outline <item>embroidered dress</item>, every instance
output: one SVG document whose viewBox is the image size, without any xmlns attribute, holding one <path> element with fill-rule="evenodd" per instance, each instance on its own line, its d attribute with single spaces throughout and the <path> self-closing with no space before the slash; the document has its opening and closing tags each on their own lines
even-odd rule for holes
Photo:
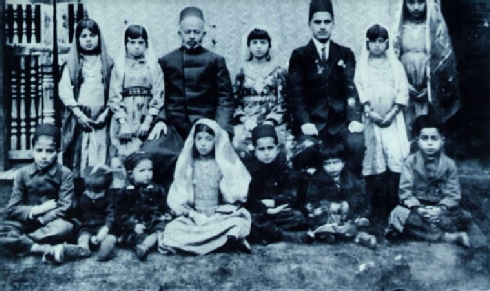
<svg viewBox="0 0 490 291">
<path fill-rule="evenodd" d="M 244 208 L 237 206 L 236 202 L 245 202 L 250 176 L 234 151 L 228 139 L 228 134 L 213 121 L 206 119 L 202 119 L 196 123 L 203 123 L 211 127 L 215 133 L 215 158 L 209 159 L 193 159 L 192 154 L 194 139 L 194 127 L 191 131 L 177 162 L 174 181 L 170 189 L 168 199 L 168 205 L 178 217 L 167 225 L 164 232 L 160 233 L 158 240 L 160 252 L 166 253 L 174 249 L 200 255 L 209 253 L 225 245 L 230 235 L 242 240 L 250 233 L 251 221 L 250 213 Z M 202 219 L 195 219 L 196 215 Z"/>
<path fill-rule="evenodd" d="M 439 6 L 435 0 L 426 0 L 426 19 L 421 23 L 414 23 L 409 20 L 404 9 L 405 0 L 398 0 L 398 10 L 393 31 L 393 46 L 405 68 L 410 84 L 417 90 L 427 89 L 427 101 L 423 101 L 411 99 L 406 110 L 406 119 L 408 131 L 410 134 L 412 121 L 419 115 L 426 114 L 430 107 L 444 122 L 457 112 L 461 106 L 458 75 L 456 65 L 456 60 L 447 27 Z"/>
<path fill-rule="evenodd" d="M 285 77 L 284 70 L 272 62 L 256 63 L 251 61 L 245 63 L 236 78 L 235 87 L 235 97 L 237 101 L 237 107 L 234 114 L 234 119 L 236 120 L 235 133 L 236 137 L 234 141 L 235 145 L 242 144 L 246 146 L 250 143 L 250 133 L 253 128 L 267 120 L 274 122 L 277 126 L 278 136 L 281 136 L 280 141 L 285 140 L 282 133 L 285 126 L 281 126 L 285 121 L 285 109 L 283 91 Z M 243 116 L 245 121 L 241 122 Z"/>
<path fill-rule="evenodd" d="M 127 142 L 120 142 L 116 135 L 120 129 L 120 125 L 117 121 L 113 119 L 111 130 L 111 139 L 117 153 L 115 155 L 124 157 L 140 149 L 142 141 L 137 135 L 139 129 L 148 115 L 157 116 L 163 104 L 163 74 L 158 66 L 154 66 L 154 77 L 159 79 L 154 82 L 152 74 L 148 65 L 145 59 L 138 59 L 126 58 L 125 63 L 125 69 L 123 73 L 122 80 L 117 79 L 122 77 L 117 75 L 117 70 L 113 75 L 111 82 L 121 83 L 123 87 L 115 88 L 114 89 L 110 103 L 111 107 L 115 113 L 115 118 L 124 117 L 132 130 L 133 138 Z M 158 88 L 153 88 L 154 83 Z"/>
</svg>

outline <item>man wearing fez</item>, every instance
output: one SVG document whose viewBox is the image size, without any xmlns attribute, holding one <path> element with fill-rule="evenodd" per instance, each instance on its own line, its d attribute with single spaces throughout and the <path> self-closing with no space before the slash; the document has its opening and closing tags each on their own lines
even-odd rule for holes
<svg viewBox="0 0 490 291">
<path fill-rule="evenodd" d="M 194 122 L 202 118 L 214 119 L 222 128 L 231 133 L 233 129 L 231 123 L 234 106 L 231 80 L 224 57 L 210 51 L 201 46 L 206 32 L 203 12 L 198 7 L 186 7 L 180 12 L 178 33 L 182 40 L 182 46 L 159 59 L 159 63 L 164 73 L 165 89 L 165 104 L 159 115 L 154 134 L 148 138 L 154 141 L 143 146 L 143 150 L 154 153 L 155 173 L 156 182 L 165 185 L 172 182 L 174 163 L 183 146 L 183 142 L 189 133 Z"/>
<path fill-rule="evenodd" d="M 361 114 L 357 91 L 354 84 L 355 58 L 351 50 L 336 43 L 331 40 L 331 33 L 334 27 L 334 15 L 331 0 L 312 0 L 309 7 L 309 24 L 313 37 L 306 46 L 300 47 L 293 51 L 289 63 L 288 86 L 288 106 L 293 119 L 293 131 L 297 137 L 316 136 L 324 143 L 341 142 L 347 147 L 349 154 L 347 165 L 351 171 L 360 176 L 364 149 L 364 144 L 362 132 Z"/>
<path fill-rule="evenodd" d="M 182 138 L 186 138 L 194 122 L 202 117 L 216 120 L 221 127 L 229 132 L 233 132 L 231 122 L 233 110 L 232 87 L 231 81 L 225 60 L 223 57 L 208 50 L 201 45 L 206 32 L 203 12 L 198 7 L 186 7 L 180 13 L 178 33 L 182 40 L 182 46 L 159 59 L 159 63 L 164 73 L 165 89 L 165 105 L 159 119 L 166 124 L 173 126 Z M 163 133 L 165 127 L 161 126 Z"/>
</svg>

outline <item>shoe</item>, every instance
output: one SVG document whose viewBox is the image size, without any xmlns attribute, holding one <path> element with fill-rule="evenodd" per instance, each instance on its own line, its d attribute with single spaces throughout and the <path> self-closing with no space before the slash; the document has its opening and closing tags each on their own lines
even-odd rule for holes
<svg viewBox="0 0 490 291">
<path fill-rule="evenodd" d="M 315 239 L 320 242 L 323 243 L 329 244 L 333 244 L 336 240 L 336 238 L 334 234 L 328 233 L 318 233 L 316 234 L 315 235 Z"/>
<path fill-rule="evenodd" d="M 310 232 L 306 232 L 302 231 L 295 232 L 283 231 L 282 234 L 282 241 L 294 243 L 307 244 L 311 244 L 314 240 L 314 236 L 315 235 Z"/>
<path fill-rule="evenodd" d="M 96 260 L 100 262 L 107 261 L 112 257 L 114 249 L 115 249 L 116 241 L 116 237 L 112 235 L 108 235 L 102 242 L 100 245 L 99 252 L 98 252 Z"/>
<path fill-rule="evenodd" d="M 66 244 L 66 243 L 62 245 L 63 247 L 63 259 L 66 261 L 81 259 L 89 257 L 91 253 L 90 250 L 80 246 L 71 244 Z"/>
<path fill-rule="evenodd" d="M 42 258 L 42 262 L 47 263 L 61 264 L 64 260 L 64 255 L 63 244 L 57 244 L 59 245 L 51 246 L 47 247 L 46 251 L 44 253 Z"/>
<path fill-rule="evenodd" d="M 461 233 L 457 233 L 455 240 L 455 244 L 466 248 L 471 248 L 468 234 L 465 232 L 459 232 Z"/>
<path fill-rule="evenodd" d="M 364 232 L 359 232 L 354 241 L 359 244 L 367 247 L 371 249 L 375 249 L 377 244 L 377 241 L 375 236 Z"/>
<path fill-rule="evenodd" d="M 359 218 L 355 220 L 354 223 L 357 227 L 365 227 L 369 226 L 370 222 L 367 218 Z"/>
<path fill-rule="evenodd" d="M 240 253 L 251 254 L 252 252 L 251 246 L 250 245 L 246 239 L 242 238 L 237 241 L 237 245 L 235 247 L 237 252 Z"/>
<path fill-rule="evenodd" d="M 391 227 L 389 227 L 385 230 L 385 234 L 384 235 L 387 240 L 391 241 L 395 241 L 400 239 L 402 234 L 395 229 Z"/>
<path fill-rule="evenodd" d="M 140 244 L 135 247 L 135 251 L 137 256 L 140 261 L 145 261 L 148 254 L 149 253 L 148 249 L 141 244 Z"/>
</svg>

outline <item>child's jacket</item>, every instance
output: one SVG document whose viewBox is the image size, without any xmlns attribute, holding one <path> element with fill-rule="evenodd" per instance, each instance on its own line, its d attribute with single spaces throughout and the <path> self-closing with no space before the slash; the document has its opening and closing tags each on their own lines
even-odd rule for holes
<svg viewBox="0 0 490 291">
<path fill-rule="evenodd" d="M 150 230 L 160 222 L 164 220 L 168 219 L 169 215 L 164 215 L 170 213 L 166 202 L 167 196 L 162 186 L 151 184 L 143 187 L 128 185 L 120 189 L 115 196 L 115 210 L 116 234 L 133 233 L 136 224 L 143 224 L 146 228 L 146 230 Z"/>
<path fill-rule="evenodd" d="M 106 190 L 104 195 L 99 197 L 90 197 L 85 191 L 80 198 L 79 202 L 79 206 L 81 210 L 81 217 L 82 227 L 93 227 L 106 226 L 110 229 L 112 229 L 114 218 L 114 213 L 113 194 L 110 190 Z"/>
<path fill-rule="evenodd" d="M 329 212 L 331 202 L 340 203 L 345 200 L 349 205 L 349 212 L 346 218 L 352 218 L 365 215 L 364 211 L 365 211 L 367 207 L 363 207 L 365 196 L 364 190 L 358 179 L 346 169 L 342 170 L 340 177 L 340 187 L 338 187 L 333 179 L 322 169 L 315 172 L 310 181 L 307 189 L 305 211 L 309 218 L 313 218 L 317 216 L 324 216 Z"/>
<path fill-rule="evenodd" d="M 285 156 L 281 153 L 269 164 L 261 163 L 255 156 L 246 166 L 251 176 L 247 201 L 246 205 L 248 210 L 253 213 L 266 213 L 267 207 L 260 201 L 264 199 L 271 199 L 275 200 L 275 205 L 289 204 L 290 208 L 297 208 L 297 185 L 295 175 L 292 169 L 287 164 Z"/>
<path fill-rule="evenodd" d="M 57 204 L 56 208 L 36 218 L 40 218 L 45 224 L 58 218 L 65 218 L 67 211 L 71 208 L 74 189 L 72 172 L 69 169 L 57 163 L 45 169 L 38 169 L 35 162 L 20 169 L 15 179 L 10 200 L 7 207 L 7 219 L 18 221 L 22 223 L 28 223 L 32 221 L 29 217 L 32 207 L 43 203 L 48 200 L 55 199 Z"/>
<path fill-rule="evenodd" d="M 457 207 L 461 198 L 460 185 L 455 162 L 443 153 L 441 153 L 438 159 L 433 177 L 429 177 L 425 164 L 426 162 L 420 151 L 407 157 L 401 174 L 399 190 L 399 197 L 402 204 L 409 208 L 422 205 L 444 205 L 450 208 Z"/>
</svg>

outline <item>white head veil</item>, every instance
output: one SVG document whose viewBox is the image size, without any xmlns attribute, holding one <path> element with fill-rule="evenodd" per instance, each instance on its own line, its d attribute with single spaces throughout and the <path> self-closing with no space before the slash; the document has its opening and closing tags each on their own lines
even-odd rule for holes
<svg viewBox="0 0 490 291">
<path fill-rule="evenodd" d="M 193 154 L 195 130 L 197 124 L 203 124 L 208 126 L 215 132 L 215 145 L 214 143 L 215 158 L 222 176 L 219 184 L 219 188 L 225 203 L 233 203 L 237 201 L 245 202 L 247 197 L 249 184 L 251 179 L 250 175 L 236 153 L 229 139 L 228 133 L 219 126 L 215 121 L 208 119 L 200 119 L 195 123 L 184 144 L 184 146 L 177 160 L 173 183 L 170 188 L 167 200 L 170 208 L 178 215 L 185 213 L 189 204 L 193 202 L 194 198 L 193 169 L 193 163 L 194 159 Z"/>
</svg>

